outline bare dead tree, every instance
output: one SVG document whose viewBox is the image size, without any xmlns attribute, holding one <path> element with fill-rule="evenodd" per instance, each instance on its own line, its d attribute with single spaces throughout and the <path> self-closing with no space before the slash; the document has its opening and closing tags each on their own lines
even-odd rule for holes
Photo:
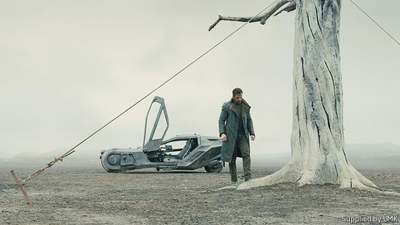
<svg viewBox="0 0 400 225">
<path fill-rule="evenodd" d="M 222 21 L 257 22 L 264 24 L 273 15 L 277 15 L 284 11 L 288 12 L 295 11 L 295 38 L 293 84 L 293 113 L 291 143 L 291 158 L 285 166 L 276 172 L 265 177 L 254 179 L 239 185 L 238 189 L 244 189 L 281 183 L 296 183 L 301 186 L 308 184 L 336 184 L 343 188 L 355 188 L 376 191 L 380 190 L 376 185 L 357 171 L 350 163 L 345 152 L 343 121 L 343 95 L 340 51 L 339 40 L 341 0 L 278 0 L 268 11 L 254 18 L 250 17 L 233 17 L 219 16 L 216 22 L 209 27 L 209 31 Z"/>
</svg>

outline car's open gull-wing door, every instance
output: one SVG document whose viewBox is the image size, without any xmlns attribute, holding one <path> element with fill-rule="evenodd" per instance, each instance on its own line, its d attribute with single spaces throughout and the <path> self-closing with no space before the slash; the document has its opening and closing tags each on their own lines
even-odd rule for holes
<svg viewBox="0 0 400 225">
<path fill-rule="evenodd" d="M 169 120 L 166 108 L 164 98 L 157 96 L 155 96 L 152 101 L 146 115 L 143 143 L 143 151 L 148 152 L 158 150 L 164 138 L 169 127 Z M 151 129 L 148 137 L 146 137 L 147 133 L 148 123 L 149 116 L 151 111 L 156 114 L 154 119 L 153 126 Z M 162 123 L 160 125 L 160 118 Z"/>
</svg>

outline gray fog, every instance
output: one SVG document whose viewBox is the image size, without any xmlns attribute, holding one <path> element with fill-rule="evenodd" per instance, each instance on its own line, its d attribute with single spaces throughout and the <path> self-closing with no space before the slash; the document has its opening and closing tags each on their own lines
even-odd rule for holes
<svg viewBox="0 0 400 225">
<path fill-rule="evenodd" d="M 48 154 L 51 160 L 55 153 L 65 151 L 166 79 L 237 27 L 239 23 L 222 23 L 211 32 L 207 31 L 208 26 L 215 21 L 218 14 L 252 16 L 272 1 L 255 0 L 250 3 L 238 0 L 168 1 L 149 0 L 145 1 L 97 1 L 93 0 L 73 1 L 19 1 L 2 1 L 0 3 L 0 135 L 1 159 Z M 232 88 L 241 87 L 244 91 L 244 97 L 251 105 L 257 140 L 250 145 L 256 158 L 263 158 L 275 154 L 289 155 L 292 111 L 292 71 L 294 32 L 294 14 L 283 13 L 267 22 L 265 26 L 256 23 L 249 25 L 210 54 L 191 67 L 181 76 L 161 89 L 155 94 L 165 97 L 171 123 L 167 138 L 178 134 L 197 133 L 207 135 L 218 135 L 217 122 L 222 103 L 229 100 Z M 393 42 L 348 1 L 343 0 L 341 44 L 344 93 L 344 111 L 346 144 L 400 145 L 400 106 L 398 102 L 400 81 L 399 73 L 400 47 Z M 145 114 L 152 97 L 150 97 L 112 125 L 80 147 L 75 157 L 79 158 L 79 154 L 93 156 L 97 161 L 100 149 L 115 147 L 141 146 Z M 374 0 L 363 0 L 358 3 L 395 36 L 400 38 L 399 0 L 386 0 L 383 5 Z"/>
</svg>

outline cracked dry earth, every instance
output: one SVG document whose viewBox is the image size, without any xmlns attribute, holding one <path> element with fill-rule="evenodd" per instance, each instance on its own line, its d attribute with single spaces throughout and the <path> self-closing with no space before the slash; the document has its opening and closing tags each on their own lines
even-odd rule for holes
<svg viewBox="0 0 400 225">
<path fill-rule="evenodd" d="M 380 195 L 361 191 L 341 190 L 332 185 L 297 187 L 289 184 L 285 184 L 242 191 L 228 190 L 214 191 L 228 184 L 229 175 L 226 169 L 220 174 L 209 174 L 202 171 L 186 172 L 156 172 L 152 170 L 144 170 L 121 174 L 109 174 L 100 169 L 53 169 L 31 182 L 27 189 L 34 203 L 31 209 L 24 204 L 21 193 L 17 190 L 7 169 L 0 169 L 0 225 L 42 224 L 61 225 L 83 224 L 87 225 L 108 224 L 122 225 L 195 224 L 246 224 L 251 225 L 268 224 L 380 224 L 368 222 L 368 218 L 382 218 L 384 224 L 400 224 L 400 197 Z M 381 187 L 400 192 L 400 171 L 393 172 L 383 171 L 361 171 Z M 254 169 L 253 176 L 258 177 L 269 174 L 276 169 Z M 18 174 L 26 175 L 31 171 L 19 169 Z M 357 218 L 366 220 L 360 222 Z"/>
</svg>

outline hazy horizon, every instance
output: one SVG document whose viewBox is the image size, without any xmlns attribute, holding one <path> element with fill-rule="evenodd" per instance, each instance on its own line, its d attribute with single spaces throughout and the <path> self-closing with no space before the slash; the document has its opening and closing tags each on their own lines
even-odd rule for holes
<svg viewBox="0 0 400 225">
<path fill-rule="evenodd" d="M 400 159 L 400 146 L 391 144 L 352 144 L 350 145 L 346 145 L 346 154 L 352 164 L 358 169 L 376 170 L 383 171 L 400 172 L 400 164 L 398 163 Z M 62 153 L 61 148 L 58 152 L 38 153 L 21 153 L 10 158 L 6 159 L 0 158 L 0 171 L 2 170 L 7 171 L 13 169 L 19 170 L 24 169 L 34 170 L 42 167 L 55 157 Z M 56 169 L 75 168 L 102 169 L 102 168 L 99 158 L 100 152 L 97 150 L 87 151 L 89 150 L 82 149 L 69 157 L 62 163 L 57 164 Z M 257 152 L 252 152 L 252 166 L 254 169 L 261 168 L 281 168 L 290 158 L 290 153 L 286 152 L 274 153 L 268 152 L 264 153 L 255 151 Z M 241 159 L 239 159 L 237 163 L 241 163 Z M 25 170 L 21 170 L 25 172 L 30 172 Z"/>
</svg>

